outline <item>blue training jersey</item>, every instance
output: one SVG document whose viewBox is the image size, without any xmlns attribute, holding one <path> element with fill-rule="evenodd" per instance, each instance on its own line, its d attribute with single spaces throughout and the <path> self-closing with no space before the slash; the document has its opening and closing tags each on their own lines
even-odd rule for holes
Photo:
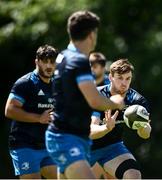
<svg viewBox="0 0 162 180">
<path fill-rule="evenodd" d="M 106 85 L 110 84 L 110 82 L 109 78 L 107 74 L 105 74 L 103 80 L 103 81 L 98 84 L 97 83 L 97 87 Z M 94 77 L 95 77 L 95 76 L 94 75 Z"/>
<path fill-rule="evenodd" d="M 92 146 L 92 150 L 94 150 L 105 147 L 105 146 L 116 143 L 117 142 L 122 141 L 122 137 L 123 133 L 124 123 L 119 123 L 123 121 L 123 118 L 124 110 L 121 111 L 119 111 L 119 114 L 116 120 L 117 122 L 118 120 L 118 124 L 116 124 L 114 129 L 101 138 L 97 139 L 94 139 L 93 142 Z M 127 92 L 124 100 L 126 105 L 126 107 L 136 104 L 144 106 L 147 110 L 149 112 L 150 112 L 148 103 L 146 99 L 140 94 L 136 91 L 134 89 L 130 88 Z M 111 96 L 110 89 L 110 85 L 111 84 L 99 87 L 98 88 L 99 92 L 104 96 L 108 98 Z M 95 111 L 91 114 L 94 116 L 98 117 L 103 121 L 104 116 L 104 112 L 99 111 Z M 116 111 L 112 111 L 112 115 L 114 112 Z"/>
<path fill-rule="evenodd" d="M 25 75 L 16 81 L 12 88 L 10 93 L 9 98 L 13 98 L 18 100 L 19 101 L 23 104 L 22 108 L 26 111 L 28 112 L 41 114 L 42 113 L 46 110 L 54 107 L 53 104 L 54 99 L 53 96 L 53 78 L 52 78 L 50 83 L 49 84 L 42 81 L 39 76 L 36 71 L 34 71 L 29 73 Z M 9 136 L 9 145 L 10 149 L 20 148 L 25 147 L 30 147 L 36 149 L 46 148 L 45 147 L 45 130 L 47 129 L 47 125 L 46 124 L 36 123 L 31 123 L 13 120 L 12 120 L 10 133 Z"/>
<path fill-rule="evenodd" d="M 91 71 L 88 58 L 83 54 L 78 51 L 73 44 L 69 44 L 68 48 L 61 53 L 56 60 L 57 64 L 55 72 L 55 85 L 54 89 L 55 109 L 54 122 L 50 125 L 49 130 L 56 132 L 54 133 L 60 132 L 69 133 L 77 135 L 83 137 L 88 138 L 90 131 L 90 126 L 92 109 L 91 109 L 83 95 L 79 89 L 78 86 L 79 83 L 90 81 L 93 82 L 94 80 Z"/>
</svg>

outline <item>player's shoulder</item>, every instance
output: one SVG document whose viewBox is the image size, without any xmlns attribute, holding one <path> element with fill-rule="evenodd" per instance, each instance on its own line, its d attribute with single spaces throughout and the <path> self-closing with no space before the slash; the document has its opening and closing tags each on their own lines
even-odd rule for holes
<svg viewBox="0 0 162 180">
<path fill-rule="evenodd" d="M 146 99 L 148 98 L 146 98 L 141 94 L 134 89 L 129 89 L 128 93 L 127 94 L 127 101 L 129 101 L 129 103 L 134 104 L 138 104 L 143 106 L 148 110 L 146 111 L 150 112 L 150 105 L 148 100 Z"/>
<path fill-rule="evenodd" d="M 16 84 L 28 83 L 31 73 L 32 72 L 30 72 L 26 74 L 17 79 L 15 83 Z"/>
<path fill-rule="evenodd" d="M 33 84 L 37 83 L 39 80 L 39 78 L 36 74 L 34 70 L 33 72 L 30 72 L 24 75 L 18 79 L 15 83 L 15 85 L 20 86 L 18 85 L 31 86 Z"/>
<path fill-rule="evenodd" d="M 89 64 L 88 57 L 85 55 L 77 51 L 72 51 L 68 49 L 67 49 L 63 51 L 62 50 L 62 55 L 63 55 L 65 59 L 67 64 L 69 65 L 76 66 L 81 66 L 85 64 Z"/>
<path fill-rule="evenodd" d="M 131 101 L 137 101 L 141 99 L 145 99 L 145 97 L 136 90 L 132 88 L 129 88 L 129 89 L 126 96 L 127 96 L 127 98 Z"/>
<path fill-rule="evenodd" d="M 110 97 L 110 84 L 106 84 L 108 85 L 98 86 L 97 89 L 102 95 L 106 97 Z"/>
</svg>

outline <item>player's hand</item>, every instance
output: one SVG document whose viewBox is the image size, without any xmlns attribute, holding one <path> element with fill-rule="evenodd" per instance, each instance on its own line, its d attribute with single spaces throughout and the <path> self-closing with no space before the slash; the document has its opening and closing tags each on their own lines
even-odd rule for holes
<svg viewBox="0 0 162 180">
<path fill-rule="evenodd" d="M 47 124 L 51 122 L 53 119 L 53 115 L 51 114 L 53 114 L 52 110 L 54 109 L 49 109 L 47 110 L 46 110 L 40 115 L 39 122 L 43 124 Z"/>
<path fill-rule="evenodd" d="M 119 94 L 118 94 L 111 96 L 110 99 L 114 104 L 115 102 L 116 108 L 116 109 L 120 109 L 120 110 L 124 108 L 125 107 L 124 98 L 124 97 Z"/>
<path fill-rule="evenodd" d="M 141 138 L 146 139 L 150 137 L 151 129 L 152 129 L 150 125 L 150 123 L 148 123 L 143 127 L 141 127 L 137 129 L 137 133 Z"/>
<path fill-rule="evenodd" d="M 106 110 L 105 113 L 105 118 L 104 118 L 106 126 L 109 131 L 111 131 L 115 126 L 116 119 L 119 113 L 119 111 L 115 111 L 115 112 L 112 116 L 111 113 L 113 111 L 109 110 Z"/>
</svg>

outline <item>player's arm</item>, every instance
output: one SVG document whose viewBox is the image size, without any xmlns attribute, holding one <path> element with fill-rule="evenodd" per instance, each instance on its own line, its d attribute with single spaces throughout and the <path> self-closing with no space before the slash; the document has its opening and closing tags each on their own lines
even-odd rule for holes
<svg viewBox="0 0 162 180">
<path fill-rule="evenodd" d="M 141 127 L 137 129 L 137 133 L 140 137 L 144 139 L 148 139 L 149 138 L 151 133 L 151 128 L 152 130 L 150 123 L 148 123 L 143 127 Z"/>
<path fill-rule="evenodd" d="M 117 111 L 113 114 L 115 115 L 111 115 L 111 110 L 107 110 L 106 112 L 105 110 L 105 121 L 104 123 L 106 124 L 100 125 L 100 123 L 101 121 L 99 116 L 96 116 L 92 115 L 91 120 L 91 129 L 90 138 L 93 139 L 98 139 L 104 136 L 112 130 L 115 126 L 115 121 L 117 117 L 119 112 Z"/>
<path fill-rule="evenodd" d="M 22 107 L 23 107 L 23 103 L 20 101 L 14 98 L 11 98 L 9 97 L 6 104 L 5 111 L 5 116 L 11 119 L 13 119 L 19 121 L 33 123 L 37 122 L 42 123 L 44 124 L 49 123 L 50 119 L 51 121 L 51 117 L 50 115 L 51 109 L 44 111 L 44 113 L 40 114 L 26 112 Z"/>
<path fill-rule="evenodd" d="M 78 86 L 80 90 L 84 96 L 90 106 L 94 109 L 101 110 L 99 111 L 104 111 L 108 109 L 122 109 L 124 107 L 124 103 L 123 98 L 122 96 L 118 95 L 111 96 L 111 98 L 107 98 L 103 96 L 98 92 L 94 83 L 91 79 L 91 81 L 86 80 L 88 81 L 82 81 L 78 83 Z"/>
<path fill-rule="evenodd" d="M 141 127 L 137 129 L 137 133 L 140 137 L 144 139 L 148 139 L 150 137 L 151 133 L 151 131 L 152 129 L 150 124 L 151 120 L 149 120 L 149 122 L 143 127 Z M 150 114 L 150 110 L 148 101 L 142 96 L 141 96 L 138 101 L 138 104 L 144 106 L 147 110 Z"/>
</svg>

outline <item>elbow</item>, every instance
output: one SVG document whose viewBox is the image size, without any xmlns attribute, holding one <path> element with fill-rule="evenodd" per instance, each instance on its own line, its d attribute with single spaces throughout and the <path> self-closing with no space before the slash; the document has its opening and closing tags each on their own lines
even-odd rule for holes
<svg viewBox="0 0 162 180">
<path fill-rule="evenodd" d="M 12 108 L 10 107 L 6 107 L 5 110 L 5 117 L 10 118 L 12 117 Z"/>
</svg>

